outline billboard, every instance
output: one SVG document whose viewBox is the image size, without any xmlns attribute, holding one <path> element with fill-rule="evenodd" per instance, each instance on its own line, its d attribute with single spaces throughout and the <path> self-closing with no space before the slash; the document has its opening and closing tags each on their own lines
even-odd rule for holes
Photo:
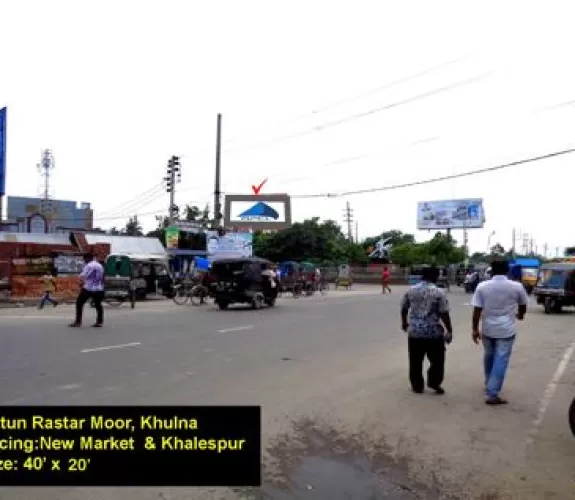
<svg viewBox="0 0 575 500">
<path fill-rule="evenodd" d="M 176 226 L 169 226 L 165 228 L 165 240 L 167 249 L 177 249 L 178 247 L 180 233 L 180 229 Z"/>
<path fill-rule="evenodd" d="M 475 199 L 468 199 L 419 202 L 417 208 L 417 228 L 421 230 L 452 229 L 464 229 L 483 228 L 485 221 L 485 216 L 482 199 L 479 198 Z"/>
<path fill-rule="evenodd" d="M 208 259 L 212 260 L 215 258 L 227 258 L 252 257 L 253 253 L 253 237 L 252 233 L 239 233 L 229 232 L 222 235 L 217 231 L 206 231 L 206 251 Z"/>
<path fill-rule="evenodd" d="M 226 228 L 236 227 L 249 228 L 253 230 L 272 229 L 284 229 L 291 226 L 291 202 L 289 196 L 285 194 L 268 194 L 266 195 L 229 195 L 225 197 L 224 220 L 224 224 Z"/>
<path fill-rule="evenodd" d="M 7 125 L 7 109 L 3 107 L 0 111 L 0 197 L 5 195 L 6 164 L 6 143 L 7 135 L 6 131 Z"/>
</svg>

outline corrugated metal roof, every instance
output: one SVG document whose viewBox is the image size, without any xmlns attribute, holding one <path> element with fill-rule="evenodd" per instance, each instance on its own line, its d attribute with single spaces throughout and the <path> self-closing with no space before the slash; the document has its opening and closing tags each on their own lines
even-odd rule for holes
<svg viewBox="0 0 575 500">
<path fill-rule="evenodd" d="M 119 236 L 96 233 L 84 233 L 89 246 L 98 243 L 109 244 L 111 248 L 111 253 L 117 254 L 134 255 L 143 255 L 161 257 L 166 257 L 167 253 L 159 239 L 155 238 L 147 237 Z"/>
<path fill-rule="evenodd" d="M 69 245 L 71 245 L 69 238 L 69 234 L 54 234 L 32 233 L 24 233 L 0 232 L 0 242 L 28 243 L 35 244 Z"/>
</svg>

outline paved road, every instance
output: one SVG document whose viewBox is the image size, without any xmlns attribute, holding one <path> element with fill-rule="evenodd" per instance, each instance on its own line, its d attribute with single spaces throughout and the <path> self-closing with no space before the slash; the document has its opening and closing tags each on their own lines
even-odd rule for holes
<svg viewBox="0 0 575 500">
<path fill-rule="evenodd" d="M 457 498 L 573 498 L 575 442 L 567 427 L 566 410 L 574 393 L 573 328 L 575 314 L 544 316 L 536 306 L 522 326 L 506 388 L 509 406 L 494 408 L 482 404 L 481 350 L 470 341 L 470 309 L 467 296 L 458 291 L 450 293 L 456 337 L 448 352 L 446 395 L 414 395 L 408 391 L 405 337 L 398 327 L 399 288 L 385 297 L 368 287 L 351 292 L 332 292 L 328 296 L 302 299 L 283 298 L 275 310 L 218 310 L 213 307 L 179 307 L 164 301 L 142 305 L 135 309 L 109 310 L 105 329 L 66 329 L 71 307 L 41 311 L 17 309 L 0 311 L 0 403 L 93 405 L 112 404 L 263 404 L 264 420 L 266 495 L 276 499 L 305 498 L 380 498 L 417 499 L 416 490 L 434 499 L 437 490 Z M 0 489 L 0 500 L 96 500 L 220 498 L 258 497 L 257 493 L 177 489 L 24 489 Z"/>
</svg>

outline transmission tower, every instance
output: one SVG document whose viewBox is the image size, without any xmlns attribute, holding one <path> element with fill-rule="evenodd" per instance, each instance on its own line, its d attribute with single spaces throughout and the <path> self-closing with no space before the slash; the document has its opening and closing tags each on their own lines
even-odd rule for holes
<svg viewBox="0 0 575 500">
<path fill-rule="evenodd" d="M 40 212 L 43 213 L 51 211 L 50 179 L 52 170 L 55 168 L 54 158 L 51 150 L 47 149 L 42 151 L 42 156 L 41 161 L 37 166 L 38 169 L 42 178 L 42 195 L 40 206 Z"/>
<path fill-rule="evenodd" d="M 353 224 L 353 211 L 350 206 L 350 202 L 346 202 L 346 207 L 344 211 L 344 220 L 347 226 L 347 232 L 348 240 L 353 243 L 353 230 L 352 232 Z"/>
</svg>

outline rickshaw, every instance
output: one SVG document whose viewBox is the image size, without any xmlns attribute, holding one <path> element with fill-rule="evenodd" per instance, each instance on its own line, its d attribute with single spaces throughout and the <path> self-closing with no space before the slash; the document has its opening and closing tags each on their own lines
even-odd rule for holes
<svg viewBox="0 0 575 500">
<path fill-rule="evenodd" d="M 210 280 L 210 295 L 214 298 L 215 302 L 221 310 L 227 309 L 229 305 L 235 303 L 250 304 L 253 309 L 259 309 L 266 305 L 272 308 L 275 304 L 278 294 L 278 286 L 273 268 L 273 264 L 267 260 L 259 258 L 228 258 L 215 261 L 212 264 Z"/>
<path fill-rule="evenodd" d="M 510 267 L 509 278 L 522 283 L 527 293 L 531 294 L 536 286 L 538 277 L 538 270 L 541 265 L 539 259 L 533 258 L 519 258 L 510 262 Z"/>
<path fill-rule="evenodd" d="M 536 298 L 537 303 L 543 305 L 545 314 L 560 313 L 563 307 L 568 306 L 575 306 L 575 263 L 569 263 L 562 262 L 544 264 L 540 267 L 538 280 L 533 292 Z"/>
</svg>

